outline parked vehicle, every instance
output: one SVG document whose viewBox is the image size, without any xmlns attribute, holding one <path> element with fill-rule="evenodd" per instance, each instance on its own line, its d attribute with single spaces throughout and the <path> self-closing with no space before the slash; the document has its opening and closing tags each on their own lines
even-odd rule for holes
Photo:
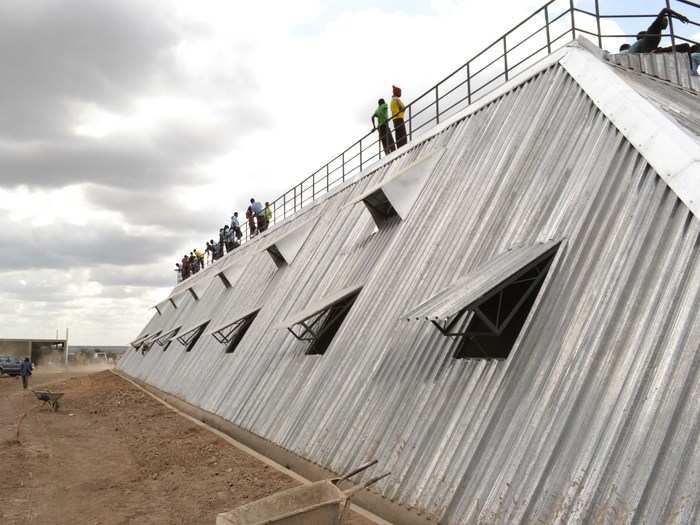
<svg viewBox="0 0 700 525">
<path fill-rule="evenodd" d="M 10 376 L 16 376 L 20 375 L 21 360 L 13 356 L 0 356 L 0 375 L 6 374 Z"/>
</svg>

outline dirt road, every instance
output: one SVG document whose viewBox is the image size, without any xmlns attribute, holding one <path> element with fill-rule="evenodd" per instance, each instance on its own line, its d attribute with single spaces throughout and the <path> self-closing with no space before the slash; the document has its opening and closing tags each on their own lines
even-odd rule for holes
<svg viewBox="0 0 700 525">
<path fill-rule="evenodd" d="M 56 413 L 38 408 L 39 404 L 31 392 L 23 392 L 17 378 L 0 378 L 0 513 L 0 523 L 41 525 L 80 524 L 100 525 L 125 524 L 214 524 L 216 514 L 298 483 L 168 409 L 138 389 L 107 371 L 90 374 L 74 371 L 66 373 L 34 374 L 30 388 L 51 382 L 51 389 L 66 392 L 60 411 Z M 20 443 L 14 442 L 17 417 L 27 414 L 21 426 Z M 357 525 L 371 523 L 352 513 L 346 523 Z"/>
</svg>

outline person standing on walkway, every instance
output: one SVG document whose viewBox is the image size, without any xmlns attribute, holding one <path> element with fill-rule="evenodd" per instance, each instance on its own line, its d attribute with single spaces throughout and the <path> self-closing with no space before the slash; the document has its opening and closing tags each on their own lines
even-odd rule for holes
<svg viewBox="0 0 700 525">
<path fill-rule="evenodd" d="M 233 216 L 231 218 L 231 228 L 235 236 L 236 242 L 239 242 L 242 237 L 242 232 L 240 226 L 240 222 L 238 216 L 238 212 L 234 212 Z"/>
<path fill-rule="evenodd" d="M 255 221 L 255 215 L 253 211 L 252 206 L 248 206 L 247 210 L 245 215 L 248 222 L 249 235 L 252 239 L 257 233 L 257 229 Z"/>
<path fill-rule="evenodd" d="M 378 106 L 372 116 L 372 124 L 374 129 L 378 130 L 380 142 L 386 155 L 388 155 L 395 150 L 395 145 L 393 137 L 388 125 L 388 107 L 384 99 L 378 99 Z M 374 122 L 376 118 L 377 123 Z"/>
<path fill-rule="evenodd" d="M 397 149 L 407 144 L 407 138 L 406 129 L 404 121 L 405 110 L 405 106 L 401 100 L 401 91 L 400 87 L 392 86 L 392 92 L 393 94 L 391 102 L 391 111 L 392 119 L 396 141 L 396 145 Z"/>
<path fill-rule="evenodd" d="M 268 227 L 271 222 L 273 217 L 273 213 L 270 202 L 265 202 L 264 214 L 266 222 L 266 228 Z"/>
<path fill-rule="evenodd" d="M 28 357 L 25 357 L 24 361 L 21 362 L 20 367 L 20 372 L 22 383 L 23 389 L 27 390 L 29 380 L 29 376 L 31 376 L 33 368 L 31 363 Z"/>
<path fill-rule="evenodd" d="M 261 202 L 257 201 L 252 197 L 250 200 L 251 205 L 251 209 L 256 218 L 258 231 L 263 233 L 267 228 L 267 222 L 265 214 L 264 207 Z"/>
<path fill-rule="evenodd" d="M 698 76 L 698 68 L 700 65 L 700 46 L 694 46 L 689 54 L 690 66 L 690 74 L 693 76 Z"/>
<path fill-rule="evenodd" d="M 669 17 L 674 17 L 684 23 L 689 21 L 687 17 L 669 8 L 663 8 L 649 27 L 644 31 L 637 34 L 637 41 L 630 46 L 626 44 L 620 47 L 620 52 L 633 53 L 652 53 L 659 45 L 661 41 L 663 31 L 669 26 Z"/>
</svg>

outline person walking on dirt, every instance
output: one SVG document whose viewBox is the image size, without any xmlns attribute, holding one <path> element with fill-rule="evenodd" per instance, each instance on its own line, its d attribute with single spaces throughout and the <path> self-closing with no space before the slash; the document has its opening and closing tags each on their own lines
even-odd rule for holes
<svg viewBox="0 0 700 525">
<path fill-rule="evenodd" d="M 29 380 L 29 376 L 31 376 L 33 368 L 31 363 L 28 357 L 25 357 L 24 361 L 21 362 L 20 367 L 20 374 L 22 382 L 23 389 L 27 390 Z"/>
<path fill-rule="evenodd" d="M 402 93 L 400 87 L 396 86 L 392 86 L 391 115 L 396 141 L 396 145 L 397 149 L 407 144 L 407 138 L 406 129 L 404 121 L 405 110 L 406 108 L 400 98 Z"/>
<path fill-rule="evenodd" d="M 384 99 L 378 99 L 378 106 L 372 116 L 372 124 L 374 129 L 378 130 L 380 142 L 386 155 L 389 155 L 395 148 L 394 138 L 388 125 L 388 107 Z M 378 124 L 374 121 L 377 120 Z"/>
</svg>

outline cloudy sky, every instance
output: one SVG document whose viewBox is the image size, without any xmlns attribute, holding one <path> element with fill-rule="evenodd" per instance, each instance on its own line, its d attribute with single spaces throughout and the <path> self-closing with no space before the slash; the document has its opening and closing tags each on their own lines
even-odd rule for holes
<svg viewBox="0 0 700 525">
<path fill-rule="evenodd" d="M 300 0 L 275 2 L 143 0 L 1 0 L 0 5 L 0 233 L 0 337 L 51 337 L 69 326 L 74 344 L 127 344 L 152 314 L 151 306 L 165 297 L 176 279 L 172 268 L 178 256 L 212 237 L 234 210 L 242 210 L 250 195 L 270 201 L 368 131 L 369 115 L 378 96 L 389 97 L 392 82 L 402 86 L 406 102 L 464 61 L 541 4 L 543 0 L 489 0 L 489 14 L 474 7 L 483 2 L 448 0 Z"/>
</svg>

